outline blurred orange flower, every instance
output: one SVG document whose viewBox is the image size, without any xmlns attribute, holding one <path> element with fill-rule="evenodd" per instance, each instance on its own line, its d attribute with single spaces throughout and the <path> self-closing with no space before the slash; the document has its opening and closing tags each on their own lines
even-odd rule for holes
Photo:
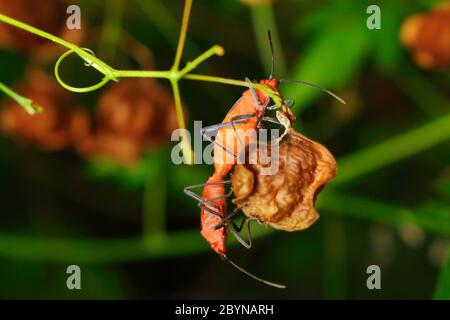
<svg viewBox="0 0 450 320">
<path fill-rule="evenodd" d="M 78 141 L 77 146 L 80 153 L 88 157 L 104 157 L 112 159 L 122 164 L 129 165 L 137 162 L 143 150 L 156 148 L 167 142 L 172 131 L 178 127 L 174 103 L 171 94 L 154 80 L 148 79 L 123 79 L 105 92 L 98 102 L 95 116 L 96 128 L 91 129 L 91 133 L 86 139 Z"/>
<path fill-rule="evenodd" d="M 74 140 L 82 138 L 88 133 L 88 119 L 87 115 L 82 108 L 77 108 L 74 103 L 70 98 L 70 93 L 61 88 L 53 79 L 42 73 L 37 71 L 32 71 L 26 75 L 26 83 L 19 87 L 18 92 L 31 99 L 44 108 L 42 113 L 31 116 L 27 113 L 14 101 L 8 98 L 5 98 L 4 108 L 0 109 L 0 128 L 5 134 L 36 145 L 45 150 L 59 150 L 70 146 Z"/>
<path fill-rule="evenodd" d="M 401 40 L 404 45 L 411 50 L 413 57 L 417 64 L 423 68 L 429 69 L 446 67 L 450 65 L 450 1 L 438 6 L 431 11 L 409 17 L 403 24 L 401 28 L 400 35 Z"/>
</svg>

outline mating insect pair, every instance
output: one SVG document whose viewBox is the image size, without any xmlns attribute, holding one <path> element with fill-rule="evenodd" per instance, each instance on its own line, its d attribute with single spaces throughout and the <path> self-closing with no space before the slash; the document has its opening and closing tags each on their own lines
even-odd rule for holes
<svg viewBox="0 0 450 320">
<path fill-rule="evenodd" d="M 225 180 L 227 176 L 236 164 L 239 156 L 238 150 L 243 151 L 256 140 L 256 135 L 248 136 L 244 133 L 253 130 L 258 131 L 264 122 L 274 123 L 283 126 L 276 118 L 267 116 L 266 111 L 281 108 L 283 113 L 292 121 L 296 119 L 290 108 L 293 104 L 293 100 L 283 100 L 278 87 L 281 82 L 295 82 L 311 86 L 325 91 L 342 102 L 342 100 L 330 91 L 306 82 L 290 80 L 279 80 L 273 77 L 274 68 L 273 47 L 269 32 L 269 41 L 272 54 L 272 67 L 271 74 L 268 79 L 263 79 L 259 83 L 268 87 L 276 93 L 281 104 L 269 105 L 271 100 L 269 94 L 261 90 L 255 89 L 248 78 L 249 89 L 246 90 L 226 115 L 222 123 L 202 128 L 202 136 L 214 144 L 214 173 L 205 183 L 186 187 L 184 193 L 198 201 L 201 209 L 201 234 L 208 242 L 213 250 L 232 265 L 249 276 L 268 285 L 284 289 L 285 286 L 264 280 L 248 272 L 229 259 L 226 254 L 226 239 L 229 231 L 246 249 L 252 246 L 250 227 L 252 219 L 245 217 L 239 227 L 231 219 L 240 212 L 238 207 L 227 215 L 226 200 L 232 193 L 225 194 L 225 185 L 230 184 L 232 180 Z M 230 161 L 221 161 L 216 156 L 224 151 L 233 157 Z M 239 233 L 246 222 L 249 236 L 246 242 Z M 193 189 L 203 187 L 203 192 L 201 196 L 192 191 Z M 216 134 L 215 138 L 211 137 Z"/>
</svg>

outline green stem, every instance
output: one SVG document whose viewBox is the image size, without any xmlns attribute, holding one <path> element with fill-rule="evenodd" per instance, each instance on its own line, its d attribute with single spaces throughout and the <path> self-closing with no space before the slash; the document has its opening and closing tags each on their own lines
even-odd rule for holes
<svg viewBox="0 0 450 320">
<path fill-rule="evenodd" d="M 68 262 L 75 260 L 82 262 L 114 262 L 187 255 L 207 251 L 208 247 L 198 234 L 198 229 L 189 231 L 170 233 L 163 241 L 157 237 L 150 239 L 152 246 L 148 243 L 144 246 L 139 238 L 107 240 L 83 240 L 35 237 L 31 236 L 18 236 L 4 233 L 0 233 L 0 256 L 8 258 L 44 261 Z M 450 230 L 447 223 L 431 223 L 422 216 L 404 208 L 354 196 L 342 195 L 333 191 L 327 190 L 318 199 L 318 208 L 332 213 L 363 218 L 394 225 L 413 222 L 429 231 L 449 236 Z M 353 172 L 355 163 L 351 155 L 340 162 L 340 174 L 346 178 L 338 180 L 338 184 L 344 184 L 378 168 L 370 161 L 365 165 L 357 166 L 357 170 Z M 443 129 L 448 131 L 450 116 L 446 116 L 420 128 L 404 134 L 400 137 L 415 138 L 418 132 L 429 131 L 431 127 L 436 127 L 432 132 L 438 131 Z M 389 141 L 357 153 L 364 155 L 383 154 L 382 161 L 386 157 L 387 152 L 395 148 L 400 151 L 404 151 L 398 143 L 398 138 L 393 138 L 394 144 Z M 400 160 L 412 154 L 423 150 L 443 141 L 444 137 L 438 139 L 434 138 L 430 142 L 407 152 L 399 152 L 395 159 Z M 255 236 L 262 236 L 270 233 L 272 229 L 264 229 L 258 228 Z M 406 145 L 413 145 L 414 140 L 406 139 Z M 383 161 L 384 165 L 392 161 Z M 450 134 L 447 132 L 447 139 Z"/>
<path fill-rule="evenodd" d="M 218 55 L 220 56 L 224 54 L 224 50 L 220 45 L 215 45 L 203 53 L 192 61 L 187 63 L 185 67 L 181 70 L 177 71 L 169 71 L 137 70 L 115 70 L 113 75 L 117 78 L 130 77 L 155 78 L 161 78 L 178 80 L 184 78 L 189 79 L 187 76 L 188 73 L 196 68 L 203 62 L 214 55 Z"/>
<path fill-rule="evenodd" d="M 9 17 L 0 14 L 0 20 L 11 25 L 62 45 L 70 49 L 57 60 L 54 70 L 56 78 L 61 85 L 68 90 L 75 92 L 84 93 L 96 90 L 103 86 L 111 80 L 118 81 L 118 77 L 140 77 L 165 78 L 170 80 L 173 90 L 176 109 L 180 129 L 186 129 L 179 91 L 178 81 L 189 72 L 196 68 L 199 64 L 215 54 L 222 55 L 224 51 L 222 47 L 218 46 L 214 46 L 188 64 L 180 71 L 179 67 L 185 43 L 186 36 L 192 4 L 192 0 L 186 0 L 183 13 L 183 17 L 178 45 L 173 65 L 169 71 L 144 71 L 116 70 L 101 60 L 95 57 L 92 51 L 88 49 L 83 49 L 62 39 L 24 23 Z M 88 66 L 92 66 L 102 73 L 104 77 L 99 83 L 86 87 L 75 87 L 68 84 L 63 81 L 59 73 L 59 68 L 63 59 L 72 53 L 74 52 L 84 59 Z M 182 144 L 183 154 L 188 164 L 192 163 L 194 154 L 187 138 L 185 130 L 183 130 Z M 112 23 L 116 24 L 116 17 Z M 114 10 L 118 9 L 115 5 Z"/>
<path fill-rule="evenodd" d="M 210 76 L 194 75 L 190 76 L 189 72 L 214 54 L 223 55 L 223 48 L 219 46 L 214 46 L 188 64 L 180 71 L 178 69 L 184 47 L 184 43 L 179 43 L 174 64 L 170 71 L 162 71 L 122 70 L 116 70 L 95 56 L 91 50 L 81 48 L 71 43 L 57 37 L 44 31 L 4 15 L 0 13 L 0 20 L 15 27 L 37 35 L 59 44 L 70 49 L 58 59 L 55 65 L 55 75 L 59 83 L 68 90 L 75 92 L 89 92 L 98 89 L 111 80 L 117 81 L 121 77 L 135 77 L 158 78 L 174 79 L 178 80 L 184 78 L 194 80 L 214 82 L 249 87 L 249 84 L 243 81 Z M 73 52 L 85 60 L 87 65 L 95 68 L 106 76 L 97 84 L 82 88 L 74 87 L 67 84 L 62 80 L 59 74 L 59 68 L 62 60 Z M 192 0 L 186 0 L 180 37 L 180 41 L 185 41 Z M 259 84 L 254 84 L 252 86 L 268 93 L 275 101 L 280 101 L 277 96 L 269 87 Z"/>
<path fill-rule="evenodd" d="M 178 44 L 174 61 L 171 71 L 178 71 L 182 56 L 184 48 L 187 31 L 188 27 L 190 14 L 192 6 L 192 0 L 186 0 L 185 3 L 183 14 L 181 29 L 179 37 Z"/>
<path fill-rule="evenodd" d="M 30 99 L 23 96 L 14 91 L 5 85 L 1 82 L 0 83 L 0 91 L 4 92 L 5 94 L 15 101 L 22 107 L 23 107 L 26 112 L 31 115 L 42 112 L 43 108 L 40 106 L 36 104 Z"/>
<path fill-rule="evenodd" d="M 179 79 L 183 79 L 197 81 L 201 81 L 213 83 L 218 83 L 236 86 L 247 87 L 247 88 L 252 87 L 256 89 L 260 90 L 268 94 L 275 101 L 281 101 L 277 95 L 276 92 L 269 88 L 268 86 L 257 83 L 248 83 L 245 81 L 227 78 L 223 77 L 213 76 L 198 74 L 189 73 L 185 72 L 185 68 L 177 72 L 168 71 L 138 70 L 114 70 L 114 78 L 125 78 L 129 77 L 148 78 L 178 79 L 180 74 L 185 74 Z M 187 67 L 191 67 L 194 62 L 198 64 L 197 58 L 190 64 L 187 65 Z M 205 53 L 201 55 L 205 58 Z M 211 55 L 208 54 L 210 58 Z"/>
<path fill-rule="evenodd" d="M 226 78 L 220 77 L 195 74 L 190 73 L 184 76 L 184 79 L 199 81 L 211 82 L 224 84 L 237 86 L 248 87 L 252 87 L 256 89 L 260 90 L 266 93 L 273 99 L 276 104 L 281 104 L 282 102 L 278 94 L 267 86 L 262 84 L 256 83 L 248 83 L 245 81 Z"/>
<path fill-rule="evenodd" d="M 183 79 L 197 81 L 201 81 L 214 83 L 218 83 L 236 86 L 247 87 L 253 87 L 266 93 L 275 101 L 281 101 L 275 91 L 274 91 L 267 86 L 257 83 L 248 83 L 245 81 L 227 78 L 223 77 L 213 76 L 198 74 L 189 73 L 185 72 L 185 69 L 181 69 L 183 70 L 177 72 L 165 71 L 157 71 L 135 70 L 115 70 L 113 75 L 117 78 L 131 77 L 150 78 L 179 79 L 179 74 L 185 74 L 180 78 Z M 191 67 L 194 62 L 198 65 L 198 58 L 186 66 Z M 201 56 L 205 57 L 206 52 Z M 212 55 L 208 54 L 209 58 Z M 213 50 L 212 48 L 207 51 Z"/>
<path fill-rule="evenodd" d="M 181 78 L 191 71 L 197 68 L 199 64 L 206 60 L 214 55 L 216 55 L 220 56 L 224 55 L 224 48 L 218 45 L 215 45 L 192 61 L 187 63 L 185 67 L 178 73 L 178 77 Z"/>
<path fill-rule="evenodd" d="M 81 262 L 109 262 L 184 255 L 208 250 L 207 244 L 198 235 L 198 230 L 191 231 L 171 233 L 164 241 L 156 237 L 149 239 L 152 246 L 144 245 L 141 238 L 106 240 L 83 240 L 40 238 L 29 236 L 18 236 L 7 234 L 0 234 L 0 256 L 19 259 L 66 262 L 76 260 Z M 391 163 L 405 158 L 444 141 L 450 137 L 450 114 L 412 131 L 349 156 L 339 162 L 339 174 L 335 184 L 343 184 Z M 88 63 L 105 75 L 106 82 L 123 76 L 157 77 L 170 79 L 173 89 L 180 125 L 185 128 L 184 118 L 182 112 L 178 83 L 181 78 L 178 70 L 184 46 L 190 9 L 192 4 L 192 0 L 187 0 L 184 11 L 183 20 L 177 52 L 171 71 L 140 71 L 115 70 L 92 54 L 77 46 L 38 29 L 6 16 L 0 14 L 0 20 L 11 25 L 45 38 L 66 47 L 77 54 Z M 319 208 L 338 210 L 348 204 L 354 206 L 341 213 L 355 215 L 363 211 L 367 214 L 361 217 L 373 219 L 379 219 L 394 224 L 406 221 L 416 220 L 420 223 L 421 219 L 406 210 L 395 207 L 391 208 L 393 216 L 377 215 L 377 207 L 376 202 L 362 201 L 358 202 L 354 196 L 349 202 L 348 197 L 343 197 L 337 194 L 332 194 L 327 196 L 332 202 L 319 202 Z M 191 80 L 215 82 L 246 87 L 252 86 L 266 92 L 271 92 L 268 87 L 258 84 L 249 84 L 243 81 L 203 75 L 185 74 L 183 78 Z M 446 234 L 450 233 L 444 226 L 434 226 L 424 223 L 425 228 Z M 269 230 L 258 228 L 256 234 L 260 236 L 269 233 Z M 97 89 L 98 85 L 89 87 Z M 330 193 L 325 191 L 324 196 Z"/>
<path fill-rule="evenodd" d="M 161 78 L 170 79 L 171 77 L 171 73 L 170 71 L 166 71 L 140 70 L 117 70 L 114 72 L 114 76 L 118 78 L 134 77 L 145 78 Z"/>
<path fill-rule="evenodd" d="M 82 58 L 88 64 L 95 68 L 106 76 L 108 76 L 113 80 L 113 73 L 114 69 L 104 62 L 85 50 L 69 42 L 64 40 L 44 31 L 22 22 L 7 16 L 0 14 L 0 21 L 1 21 L 10 25 L 31 33 L 44 38 L 61 45 L 67 48 L 72 52 L 74 52 Z"/>
<path fill-rule="evenodd" d="M 231 79 L 220 77 L 204 75 L 196 74 L 192 74 L 192 73 L 187 75 L 183 78 L 190 80 L 201 81 L 212 82 L 230 85 L 246 87 L 250 87 L 253 85 L 245 81 L 232 79 Z M 256 88 L 259 85 L 255 84 L 252 86 Z"/>
<path fill-rule="evenodd" d="M 187 138 L 186 128 L 181 100 L 179 89 L 178 81 L 173 79 L 171 82 L 176 110 L 178 122 L 178 128 L 182 129 L 181 133 L 183 156 L 187 164 L 192 164 L 195 162 L 193 149 L 192 151 L 190 140 Z"/>
<path fill-rule="evenodd" d="M 149 19 L 151 23 L 153 23 L 159 33 L 176 49 L 177 47 L 177 40 L 179 29 L 178 25 L 178 21 L 167 8 L 167 6 L 160 0 L 154 0 L 150 1 L 146 0 L 136 0 L 141 10 Z M 189 38 L 188 33 L 186 36 L 188 41 L 186 41 L 186 49 L 190 49 L 188 50 L 195 55 L 200 54 L 200 50 Z"/>
</svg>

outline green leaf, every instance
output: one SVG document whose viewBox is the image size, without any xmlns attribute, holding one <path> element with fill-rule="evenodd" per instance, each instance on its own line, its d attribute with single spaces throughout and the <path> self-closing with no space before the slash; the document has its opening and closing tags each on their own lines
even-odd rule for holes
<svg viewBox="0 0 450 320">
<path fill-rule="evenodd" d="M 384 167 L 390 164 L 427 149 L 440 143 L 447 142 L 450 138 L 450 113 L 446 115 L 438 118 L 405 133 L 395 136 L 368 148 L 355 152 L 341 159 L 338 163 L 339 174 L 333 183 L 335 185 L 344 183 L 349 180 L 353 180 L 361 175 Z"/>
<path fill-rule="evenodd" d="M 450 202 L 450 178 L 448 178 L 442 177 L 437 180 L 435 184 L 435 188 L 440 195 L 445 199 Z"/>
<path fill-rule="evenodd" d="M 347 14 L 340 16 L 342 21 L 338 21 L 335 29 L 329 30 L 329 24 L 317 39 L 306 48 L 303 55 L 299 56 L 294 65 L 290 78 L 300 80 L 320 85 L 329 89 L 340 88 L 347 83 L 357 70 L 368 50 L 370 43 L 367 36 L 367 30 L 365 24 L 358 18 L 354 18 L 354 15 Z M 292 84 L 286 87 L 283 94 L 285 98 L 294 99 L 298 103 L 293 107 L 299 109 L 296 111 L 302 111 L 316 99 L 319 95 L 323 94 L 321 91 Z"/>
<path fill-rule="evenodd" d="M 404 12 L 404 4 L 393 1 L 389 2 L 383 3 L 382 10 L 382 30 L 375 30 L 370 33 L 373 37 L 374 45 L 374 59 L 378 66 L 378 68 L 386 72 L 393 69 L 398 61 L 402 58 L 402 50 L 399 38 L 399 32 L 403 18 Z"/>
<path fill-rule="evenodd" d="M 413 223 L 430 232 L 450 236 L 450 208 L 437 202 L 433 202 L 415 211 L 391 204 L 366 198 L 341 193 L 334 190 L 326 190 L 318 199 L 317 207 L 321 210 L 326 210 L 331 213 L 356 217 L 370 220 L 396 226 Z"/>
</svg>

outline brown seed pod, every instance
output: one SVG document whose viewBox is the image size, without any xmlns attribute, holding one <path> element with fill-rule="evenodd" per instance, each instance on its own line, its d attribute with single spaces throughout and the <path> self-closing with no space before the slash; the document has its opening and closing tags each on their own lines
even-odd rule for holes
<svg viewBox="0 0 450 320">
<path fill-rule="evenodd" d="M 39 147 L 46 150 L 58 150 L 63 149 L 74 143 L 74 140 L 79 139 L 87 135 L 89 124 L 89 120 L 85 111 L 81 108 L 75 105 L 70 98 L 70 94 L 62 88 L 50 77 L 38 71 L 32 71 L 26 75 L 26 83 L 19 87 L 18 92 L 23 95 L 31 99 L 36 103 L 44 108 L 42 113 L 31 116 L 27 113 L 13 100 L 6 97 L 4 107 L 0 111 L 0 128 L 5 134 L 25 142 L 37 145 Z"/>
<path fill-rule="evenodd" d="M 289 231 L 303 230 L 313 224 L 320 217 L 314 206 L 317 195 L 326 183 L 336 176 L 336 162 L 331 153 L 322 145 L 309 139 L 290 129 L 278 145 L 276 149 L 274 144 L 260 145 L 249 155 L 246 164 L 240 164 L 236 165 L 232 178 L 233 191 L 236 197 L 233 201 L 236 205 L 241 206 L 243 212 L 249 217 L 255 218 L 262 222 L 280 230 Z M 279 158 L 274 157 L 278 171 L 272 175 L 264 175 L 263 171 L 274 164 L 268 164 L 268 157 L 272 158 L 272 153 L 278 149 Z M 267 148 L 267 158 L 259 153 L 260 148 Z"/>
<path fill-rule="evenodd" d="M 428 12 L 421 14 L 414 15 L 408 18 L 403 24 L 400 31 L 400 38 L 405 47 L 409 48 L 416 63 L 423 68 L 428 69 L 448 67 L 450 64 L 450 3 L 447 2 L 440 5 Z"/>
</svg>

